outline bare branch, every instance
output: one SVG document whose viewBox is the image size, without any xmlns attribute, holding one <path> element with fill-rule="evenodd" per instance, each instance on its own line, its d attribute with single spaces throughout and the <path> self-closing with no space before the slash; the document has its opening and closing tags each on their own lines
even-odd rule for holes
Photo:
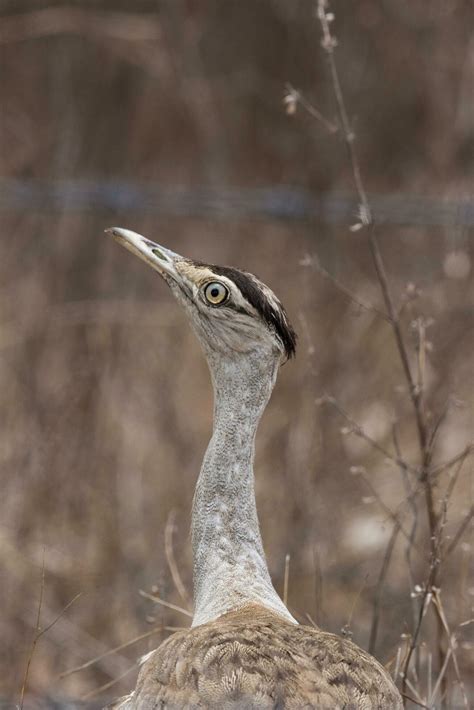
<svg viewBox="0 0 474 710">
<path fill-rule="evenodd" d="M 399 466 L 400 473 L 407 497 L 407 501 L 412 510 L 413 520 L 409 536 L 408 543 L 405 549 L 405 554 L 410 582 L 410 588 L 414 588 L 414 581 L 411 557 L 411 549 L 414 545 L 418 523 L 418 512 L 416 500 L 412 486 L 408 477 L 408 469 L 404 466 Z M 392 436 L 397 457 L 401 462 L 403 459 L 398 438 L 396 423 L 392 428 Z"/>
<path fill-rule="evenodd" d="M 441 427 L 444 422 L 449 410 L 450 406 L 450 401 L 448 397 L 434 425 L 433 426 L 429 436 L 428 446 L 430 451 L 432 452 L 436 441 L 437 436 Z"/>
<path fill-rule="evenodd" d="M 402 697 L 418 706 L 426 709 L 427 710 L 431 710 L 431 706 L 426 705 L 410 696 L 405 693 L 401 693 Z"/>
<path fill-rule="evenodd" d="M 447 486 L 443 502 L 446 507 L 451 497 L 462 470 L 462 468 L 468 456 L 467 452 L 458 462 L 458 466 L 455 471 L 452 475 Z"/>
<path fill-rule="evenodd" d="M 421 464 L 420 481 L 424 491 L 429 530 L 431 564 L 427 583 L 415 630 L 405 663 L 403 675 L 403 690 L 405 691 L 408 681 L 408 669 L 413 652 L 416 647 L 425 611 L 426 602 L 435 584 L 438 570 L 438 553 L 441 542 L 442 529 L 438 527 L 438 514 L 434 504 L 431 462 L 432 448 L 429 444 L 428 427 L 423 404 L 423 377 L 425 352 L 424 329 L 419 334 L 418 363 L 418 382 L 416 383 L 410 367 L 409 353 L 402 330 L 398 310 L 395 305 L 374 226 L 373 218 L 361 175 L 360 167 L 354 145 L 354 134 L 350 125 L 336 65 L 334 52 L 337 42 L 331 32 L 330 23 L 334 18 L 333 14 L 327 12 L 328 0 L 318 0 L 318 17 L 322 30 L 322 45 L 328 57 L 335 99 L 352 170 L 353 180 L 359 199 L 360 223 L 352 227 L 354 231 L 368 226 L 368 241 L 376 273 L 388 316 L 390 320 L 404 375 L 407 382 L 416 422 Z M 438 642 L 440 668 L 444 662 L 442 647 Z M 437 633 L 439 642 L 442 630 L 438 619 Z"/>
<path fill-rule="evenodd" d="M 327 54 L 339 118 L 343 131 L 344 138 L 348 152 L 354 180 L 360 203 L 359 214 L 361 221 L 363 225 L 368 225 L 372 223 L 372 215 L 363 183 L 357 155 L 354 148 L 354 141 L 355 137 L 350 125 L 339 78 L 334 56 L 334 50 L 337 45 L 337 42 L 331 33 L 329 24 L 331 19 L 326 11 L 327 4 L 326 0 L 318 0 L 318 18 L 321 24 L 323 35 L 322 46 Z"/>
<path fill-rule="evenodd" d="M 35 629 L 35 634 L 31 645 L 24 677 L 20 697 L 19 709 L 22 710 L 24 702 L 24 698 L 26 690 L 29 672 L 34 652 L 37 644 L 41 637 L 47 633 L 61 618 L 72 605 L 81 595 L 81 593 L 76 594 L 72 599 L 50 623 L 45 628 L 41 629 L 40 624 L 42 607 L 43 603 L 45 583 L 45 571 L 44 548 L 41 572 L 41 583 L 40 592 Z"/>
<path fill-rule="evenodd" d="M 461 539 L 471 520 L 474 516 L 474 507 L 473 505 L 464 518 L 446 550 L 445 557 L 449 557 L 452 553 Z"/>
<path fill-rule="evenodd" d="M 412 656 L 417 646 L 423 620 L 432 597 L 428 585 L 426 585 L 423 594 L 420 607 L 416 626 L 410 642 L 407 654 L 404 661 L 403 668 L 401 672 L 403 681 L 402 686 L 402 693 L 405 692 L 405 687 L 407 684 L 408 679 L 407 677 Z"/>
<path fill-rule="evenodd" d="M 392 461 L 398 466 L 411 471 L 416 474 L 418 472 L 404 460 L 397 455 L 393 456 L 389 451 L 382 446 L 374 439 L 367 434 L 361 425 L 359 425 L 333 396 L 329 395 L 325 395 L 318 400 L 322 403 L 327 403 L 334 407 L 338 412 L 350 425 L 350 432 L 363 439 L 386 458 Z"/>
<path fill-rule="evenodd" d="M 23 710 L 24 700 L 28 679 L 29 672 L 34 652 L 41 633 L 40 623 L 45 583 L 45 551 L 43 547 L 40 590 L 35 628 L 35 630 L 28 657 L 20 695 L 20 699 L 19 706 L 20 710 Z"/>
<path fill-rule="evenodd" d="M 470 443 L 463 450 L 452 458 L 435 466 L 431 470 L 431 475 L 433 476 L 438 474 L 450 468 L 454 465 L 460 461 L 462 461 L 470 455 L 474 450 L 474 444 Z"/>
<path fill-rule="evenodd" d="M 372 494 L 379 504 L 382 509 L 386 514 L 398 527 L 403 536 L 409 541 L 412 546 L 416 549 L 416 546 L 412 540 L 410 534 L 407 532 L 402 523 L 399 516 L 385 503 L 373 485 L 370 479 L 364 471 L 360 471 L 359 474 L 369 488 Z"/>
<path fill-rule="evenodd" d="M 434 687 L 431 695 L 429 699 L 429 704 L 430 702 L 429 708 L 433 707 L 433 702 L 437 695 L 443 681 L 444 681 L 445 675 L 447 668 L 451 655 L 451 649 L 449 648 L 445 656 L 443 665 L 440 671 Z"/>
<path fill-rule="evenodd" d="M 387 575 L 396 541 L 400 530 L 400 526 L 398 520 L 394 525 L 390 538 L 388 542 L 380 571 L 374 596 L 373 607 L 373 614 L 368 651 L 372 654 L 375 652 L 380 614 L 380 607 L 382 598 L 383 586 Z"/>
<path fill-rule="evenodd" d="M 290 556 L 289 554 L 286 554 L 285 559 L 284 579 L 283 598 L 283 602 L 286 607 L 288 607 L 288 592 L 289 578 Z"/>
<path fill-rule="evenodd" d="M 339 130 L 337 125 L 324 117 L 319 110 L 312 105 L 299 90 L 295 89 L 289 82 L 286 86 L 286 93 L 283 101 L 286 107 L 286 110 L 289 115 L 293 115 L 296 111 L 297 105 L 301 105 L 308 114 L 323 125 L 330 133 L 335 133 Z"/>
<path fill-rule="evenodd" d="M 354 613 L 357 606 L 359 602 L 363 592 L 367 586 L 368 574 L 367 574 L 364 579 L 358 591 L 355 593 L 354 598 L 350 612 L 347 621 L 344 625 L 341 631 L 342 631 L 343 636 L 352 636 L 351 626 Z"/>
<path fill-rule="evenodd" d="M 160 598 L 153 594 L 148 593 L 143 590 L 139 590 L 139 594 L 143 597 L 163 606 L 178 612 L 188 617 L 192 618 L 193 614 L 189 611 L 179 606 L 175 605 Z"/>
<path fill-rule="evenodd" d="M 80 700 L 88 700 L 93 698 L 112 687 L 128 675 L 128 674 L 137 669 L 137 664 L 135 663 L 127 669 L 127 670 L 117 677 L 97 688 L 96 688 L 82 696 Z"/>
<path fill-rule="evenodd" d="M 41 630 L 38 636 L 38 640 L 54 626 L 72 605 L 76 600 L 82 596 L 82 592 L 80 592 L 75 595 L 55 618 L 45 628 Z"/>
<path fill-rule="evenodd" d="M 168 516 L 165 528 L 165 554 L 172 578 L 176 588 L 188 610 L 192 608 L 192 603 L 183 582 L 176 563 L 174 555 L 173 542 L 173 532 L 175 529 L 175 522 L 176 514 L 174 510 L 171 510 Z"/>
<path fill-rule="evenodd" d="M 454 634 L 451 633 L 444 610 L 439 590 L 434 590 L 433 600 L 435 609 L 441 622 L 447 636 L 449 647 L 447 657 L 451 654 L 456 675 L 463 698 L 463 702 L 466 709 L 469 710 L 469 704 L 464 683 L 461 677 L 459 666 L 456 653 L 456 647 Z M 433 698 L 435 694 L 433 690 Z"/>
<path fill-rule="evenodd" d="M 359 308 L 375 315 L 387 322 L 390 323 L 390 320 L 384 312 L 372 305 L 367 304 L 358 299 L 354 294 L 331 274 L 322 266 L 318 258 L 313 256 L 308 256 L 303 263 L 305 265 L 309 265 L 316 269 L 321 275 L 332 283 L 335 288 L 341 292 L 345 297 Z"/>
<path fill-rule="evenodd" d="M 163 631 L 173 631 L 180 630 L 181 627 L 163 626 L 159 626 L 149 631 L 139 635 L 128 641 L 119 645 L 80 665 L 59 674 L 58 678 L 61 679 L 78 672 L 86 669 L 102 660 L 102 659 L 126 648 L 140 641 L 162 632 Z"/>
</svg>

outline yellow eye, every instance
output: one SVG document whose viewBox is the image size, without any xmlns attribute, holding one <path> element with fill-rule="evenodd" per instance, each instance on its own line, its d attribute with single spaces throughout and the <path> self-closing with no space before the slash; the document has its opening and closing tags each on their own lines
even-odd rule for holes
<svg viewBox="0 0 474 710">
<path fill-rule="evenodd" d="M 204 290 L 204 294 L 206 299 L 210 304 L 215 305 L 220 305 L 226 301 L 229 295 L 229 291 L 226 286 L 219 282 L 210 282 L 205 286 Z"/>
</svg>

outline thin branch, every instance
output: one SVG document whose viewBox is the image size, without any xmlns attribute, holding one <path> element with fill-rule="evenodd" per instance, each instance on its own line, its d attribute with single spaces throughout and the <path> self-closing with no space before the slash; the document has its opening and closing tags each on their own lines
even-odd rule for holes
<svg viewBox="0 0 474 710">
<path fill-rule="evenodd" d="M 324 618 L 323 603 L 323 577 L 319 552 L 318 548 L 314 546 L 313 551 L 314 575 L 314 585 L 315 607 L 315 617 L 319 623 L 322 623 L 322 619 Z"/>
<path fill-rule="evenodd" d="M 362 426 L 357 423 L 334 397 L 329 395 L 325 395 L 318 401 L 327 403 L 335 408 L 338 412 L 350 425 L 350 432 L 358 436 L 363 439 L 386 458 L 392 461 L 398 466 L 410 471 L 416 474 L 418 472 L 404 460 L 397 455 L 393 455 L 375 440 L 366 433 Z"/>
<path fill-rule="evenodd" d="M 429 704 L 430 702 L 429 708 L 433 707 L 433 702 L 437 695 L 442 683 L 444 679 L 447 668 L 451 655 L 451 649 L 449 648 L 445 656 L 442 668 L 441 668 L 437 679 L 431 695 L 429 699 Z"/>
<path fill-rule="evenodd" d="M 408 469 L 412 470 L 408 463 L 398 456 L 395 457 L 377 442 L 368 435 L 363 429 L 344 409 L 333 396 L 325 395 L 319 399 L 319 403 L 329 403 L 344 417 L 351 427 L 350 431 L 367 441 L 371 446 L 381 453 L 387 458 L 405 470 Z M 361 468 L 358 472 L 361 476 L 382 508 L 389 518 L 395 522 L 404 536 L 409 542 L 411 546 L 416 547 L 412 538 L 412 534 L 406 531 L 399 517 L 383 500 L 364 471 Z"/>
<path fill-rule="evenodd" d="M 373 485 L 370 479 L 364 471 L 360 471 L 359 474 L 362 478 L 379 504 L 379 505 L 389 518 L 398 526 L 400 531 L 403 535 L 412 545 L 416 550 L 416 545 L 411 541 L 411 537 L 404 527 L 399 517 L 384 501 Z"/>
<path fill-rule="evenodd" d="M 355 136 L 350 126 L 334 55 L 334 50 L 337 45 L 336 39 L 332 36 L 329 23 L 331 18 L 326 11 L 327 5 L 327 0 L 318 0 L 318 17 L 321 24 L 323 35 L 322 45 L 328 57 L 334 93 L 352 170 L 354 183 L 360 202 L 360 215 L 362 226 L 370 226 L 369 233 L 369 244 L 372 254 L 377 275 L 387 311 L 394 333 L 400 357 L 415 411 L 421 451 L 424 451 L 427 438 L 426 425 L 421 408 L 420 392 L 414 381 L 409 362 L 408 354 L 390 289 L 385 267 L 374 230 L 374 225 L 371 210 L 363 183 L 358 158 L 354 146 Z"/>
<path fill-rule="evenodd" d="M 139 594 L 143 597 L 172 610 L 176 611 L 192 619 L 193 615 L 190 611 L 179 606 L 175 605 L 160 598 L 155 595 L 148 593 L 143 590 L 139 590 Z"/>
<path fill-rule="evenodd" d="M 447 656 L 451 652 L 456 675 L 463 698 L 464 705 L 467 710 L 469 710 L 469 704 L 464 683 L 461 677 L 456 651 L 455 639 L 454 634 L 451 633 L 443 607 L 439 590 L 434 590 L 433 603 L 434 601 L 434 607 L 439 617 L 448 639 L 449 648 Z"/>
<path fill-rule="evenodd" d="M 80 665 L 63 672 L 59 674 L 58 679 L 62 679 L 76 673 L 86 669 L 102 660 L 102 659 L 126 648 L 142 640 L 143 640 L 163 631 L 175 631 L 180 629 L 182 627 L 160 626 L 145 633 L 139 635 L 130 640 L 111 649 Z"/>
<path fill-rule="evenodd" d="M 457 463 L 462 460 L 466 458 L 474 452 L 474 444 L 470 443 L 463 450 L 452 458 L 435 466 L 431 470 L 431 475 L 433 476 L 438 474 L 450 468 Z"/>
<path fill-rule="evenodd" d="M 474 507 L 473 505 L 464 518 L 446 550 L 445 554 L 445 558 L 449 557 L 449 556 L 454 550 L 464 534 L 471 520 L 474 516 Z"/>
<path fill-rule="evenodd" d="M 415 328 L 418 336 L 417 351 L 417 360 L 418 378 L 416 386 L 419 394 L 419 404 L 422 416 L 426 426 L 425 412 L 424 407 L 424 392 L 425 382 L 426 360 L 426 329 L 427 325 L 424 318 L 418 317 L 415 321 Z"/>
<path fill-rule="evenodd" d="M 165 554 L 172 578 L 176 588 L 188 610 L 192 608 L 192 603 L 183 582 L 174 556 L 173 539 L 173 532 L 175 529 L 175 522 L 176 514 L 174 510 L 171 510 L 168 516 L 165 528 Z"/>
<path fill-rule="evenodd" d="M 288 595 L 289 577 L 290 559 L 290 555 L 286 553 L 285 560 L 284 577 L 283 598 L 283 602 L 286 607 L 288 607 Z"/>
<path fill-rule="evenodd" d="M 436 440 L 437 436 L 444 422 L 449 411 L 450 405 L 450 399 L 448 398 L 445 403 L 434 424 L 429 435 L 428 446 L 429 449 L 432 453 Z"/>
<path fill-rule="evenodd" d="M 431 549 L 431 558 L 429 574 L 423 589 L 420 608 L 417 621 L 404 664 L 402 672 L 402 691 L 405 691 L 408 681 L 408 672 L 412 656 L 418 645 L 418 640 L 426 612 L 437 591 L 435 585 L 438 569 L 441 561 L 440 556 L 440 550 L 442 542 L 442 527 L 446 518 L 443 516 L 439 529 L 435 534 Z M 440 662 L 440 668 L 444 667 L 445 655 L 442 649 L 439 630 L 442 629 L 442 625 L 438 616 L 438 653 Z"/>
<path fill-rule="evenodd" d="M 345 297 L 359 308 L 375 315 L 387 322 L 390 323 L 389 317 L 381 310 L 370 304 L 365 303 L 356 297 L 353 293 L 322 266 L 318 258 L 313 256 L 311 256 L 305 260 L 303 265 L 309 265 L 315 268 L 319 274 L 331 282 L 336 289 L 342 293 Z"/>
<path fill-rule="evenodd" d="M 426 423 L 423 415 L 422 406 L 421 393 L 414 381 L 412 373 L 410 368 L 408 352 L 401 328 L 400 322 L 397 317 L 396 311 L 391 293 L 385 268 L 376 236 L 373 227 L 369 231 L 369 244 L 382 293 L 389 317 L 390 317 L 395 338 L 402 366 L 408 385 L 410 395 L 415 413 L 419 441 L 420 447 L 420 451 L 424 452 L 426 448 L 427 438 Z"/>
<path fill-rule="evenodd" d="M 414 685 L 413 685 L 409 679 L 407 679 L 407 685 L 409 689 L 416 697 L 418 701 L 418 703 L 422 703 L 422 700 L 417 690 Z M 403 692 L 402 695 L 404 695 Z"/>
<path fill-rule="evenodd" d="M 342 634 L 345 636 L 352 636 L 351 626 L 353 617 L 356 607 L 359 602 L 362 595 L 367 585 L 368 575 L 367 573 L 358 591 L 355 593 L 354 598 L 348 619 L 346 623 L 342 629 Z"/>
<path fill-rule="evenodd" d="M 359 211 L 360 223 L 354 226 L 353 230 L 368 226 L 368 241 L 386 310 L 390 320 L 402 367 L 407 383 L 414 412 L 417 430 L 421 462 L 421 471 L 420 480 L 423 485 L 429 529 L 431 563 L 429 575 L 429 582 L 426 586 L 425 594 L 405 665 L 403 677 L 403 692 L 408 684 L 408 669 L 411 657 L 416 647 L 425 611 L 425 603 L 431 588 L 435 585 L 438 569 L 437 556 L 441 541 L 441 528 L 438 535 L 438 514 L 434 504 L 431 463 L 432 452 L 428 442 L 428 428 L 423 405 L 423 377 L 416 384 L 410 367 L 408 350 L 401 327 L 397 309 L 394 302 L 374 226 L 374 222 L 362 179 L 360 167 L 354 145 L 354 134 L 351 129 L 334 56 L 334 51 L 338 41 L 331 35 L 330 24 L 334 18 L 333 14 L 327 12 L 328 0 L 318 0 L 318 18 L 321 24 L 323 37 L 322 44 L 328 58 L 334 94 L 351 166 L 354 183 L 359 199 Z M 444 660 L 441 644 L 438 643 L 439 657 L 439 666 L 443 666 Z M 420 356 L 420 376 L 423 368 L 423 354 Z M 438 620 L 438 642 L 441 638 L 441 627 Z M 424 347 L 420 347 L 420 353 L 424 353 Z"/>
<path fill-rule="evenodd" d="M 43 629 L 41 631 L 38 636 L 38 640 L 45 634 L 55 625 L 78 598 L 82 596 L 82 592 L 78 592 L 62 610 L 54 619 L 54 620 Z"/>
<path fill-rule="evenodd" d="M 372 624 L 371 627 L 369 645 L 368 649 L 369 653 L 374 654 L 376 645 L 380 613 L 380 608 L 384 583 L 387 575 L 396 541 L 400 530 L 400 526 L 398 520 L 394 525 L 390 538 L 387 545 L 379 575 L 374 595 Z"/>
<path fill-rule="evenodd" d="M 37 615 L 35 627 L 35 634 L 31 646 L 24 677 L 20 697 L 19 709 L 23 709 L 24 700 L 29 672 L 33 656 L 36 646 L 39 641 L 62 617 L 81 595 L 81 592 L 75 595 L 54 619 L 46 626 L 42 630 L 40 626 L 41 612 L 43 603 L 45 583 L 45 573 L 44 550 L 43 548 L 43 556 L 41 572 L 41 584 Z"/>
<path fill-rule="evenodd" d="M 410 507 L 412 508 L 413 521 L 409 536 L 408 543 L 405 549 L 405 554 L 410 582 L 410 588 L 414 588 L 414 580 L 411 556 L 411 550 L 414 545 L 418 523 L 418 512 L 415 495 L 408 476 L 408 469 L 404 466 L 399 466 L 402 480 Z M 392 428 L 392 435 L 395 449 L 398 459 L 403 460 L 397 432 L 396 423 Z"/>
<path fill-rule="evenodd" d="M 410 696 L 405 693 L 401 693 L 402 697 L 407 700 L 415 704 L 420 707 L 424 708 L 427 710 L 432 710 L 431 706 L 426 705 Z"/>
<path fill-rule="evenodd" d="M 82 696 L 80 700 L 88 700 L 93 698 L 112 687 L 119 682 L 128 675 L 128 674 L 137 669 L 137 664 L 135 663 L 127 669 L 127 670 L 117 677 L 99 687 L 92 690 Z"/>
<path fill-rule="evenodd" d="M 458 467 L 452 475 L 450 479 L 444 496 L 443 503 L 447 506 L 451 497 L 463 467 L 464 463 L 467 458 L 467 454 L 462 457 L 459 461 Z"/>
<path fill-rule="evenodd" d="M 24 700 L 28 679 L 29 672 L 34 652 L 41 633 L 40 623 L 44 592 L 45 582 L 45 549 L 43 548 L 41 575 L 40 592 L 38 604 L 36 621 L 34 634 L 29 653 L 22 685 L 20 696 L 19 709 L 23 710 Z"/>
<path fill-rule="evenodd" d="M 337 41 L 332 37 L 329 24 L 333 18 L 326 12 L 327 4 L 326 0 L 318 0 L 318 18 L 321 24 L 323 34 L 322 45 L 327 54 L 340 123 L 342 127 L 344 138 L 348 152 L 354 180 L 360 203 L 360 216 L 363 224 L 367 225 L 372 223 L 372 217 L 370 208 L 364 186 L 362 181 L 360 168 L 354 146 L 354 142 L 355 136 L 350 126 L 337 69 L 334 56 L 334 50 L 337 45 Z"/>
<path fill-rule="evenodd" d="M 286 86 L 286 93 L 283 100 L 288 114 L 293 115 L 296 111 L 297 105 L 301 105 L 306 111 L 310 115 L 319 122 L 331 133 L 336 133 L 339 129 L 337 125 L 324 117 L 321 112 L 310 103 L 300 91 L 294 88 L 291 84 L 287 83 Z"/>
</svg>

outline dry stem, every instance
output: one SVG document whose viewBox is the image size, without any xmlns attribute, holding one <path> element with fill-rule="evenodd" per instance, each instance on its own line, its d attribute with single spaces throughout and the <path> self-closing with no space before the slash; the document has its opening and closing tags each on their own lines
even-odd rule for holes
<svg viewBox="0 0 474 710">
<path fill-rule="evenodd" d="M 44 595 L 45 581 L 45 570 L 44 549 L 41 570 L 41 582 L 34 636 L 32 642 L 29 653 L 20 695 L 19 709 L 23 710 L 24 699 L 27 686 L 29 673 L 34 652 L 38 642 L 42 636 L 46 634 L 60 619 L 72 605 L 81 595 L 81 593 L 76 594 L 73 598 L 49 624 L 42 630 L 40 625 L 42 608 Z"/>
<path fill-rule="evenodd" d="M 376 588 L 374 595 L 373 608 L 373 616 L 368 649 L 371 654 L 375 652 L 380 614 L 380 608 L 382 597 L 383 587 L 390 564 L 391 558 L 400 529 L 400 525 L 397 520 L 393 527 L 391 535 L 387 545 L 379 575 Z"/>
<path fill-rule="evenodd" d="M 153 594 L 148 593 L 143 590 L 139 590 L 139 594 L 143 597 L 163 606 L 178 612 L 188 617 L 192 618 L 193 614 L 188 610 L 176 605 L 166 601 L 160 598 Z"/>
<path fill-rule="evenodd" d="M 175 528 L 175 520 L 176 514 L 174 510 L 171 510 L 168 516 L 165 528 L 165 552 L 168 565 L 175 586 L 185 605 L 188 610 L 192 608 L 192 603 L 183 582 L 174 556 L 173 539 L 173 532 Z"/>
<path fill-rule="evenodd" d="M 284 577 L 283 600 L 284 605 L 288 608 L 288 593 L 289 577 L 290 559 L 290 555 L 286 553 L 285 560 Z"/>
<path fill-rule="evenodd" d="M 403 692 L 405 693 L 408 682 L 408 672 L 412 655 L 416 647 L 426 611 L 436 587 L 440 561 L 439 557 L 441 548 L 444 525 L 440 524 L 441 516 L 436 509 L 433 492 L 433 476 L 465 458 L 473 450 L 471 445 L 451 460 L 433 468 L 432 455 L 436 436 L 445 417 L 444 412 L 439 416 L 433 429 L 430 433 L 423 403 L 425 358 L 426 354 L 425 323 L 418 319 L 418 376 L 416 382 L 410 367 L 409 354 L 400 320 L 400 311 L 396 308 L 378 241 L 371 209 L 363 182 L 357 154 L 354 145 L 355 136 L 351 128 L 337 69 L 334 53 L 337 42 L 330 29 L 330 24 L 335 17 L 327 11 L 328 0 L 318 0 L 318 17 L 322 30 L 322 45 L 327 55 L 338 114 L 350 162 L 354 184 L 358 196 L 360 222 L 354 229 L 368 227 L 368 242 L 383 299 L 393 333 L 402 367 L 407 384 L 415 418 L 420 457 L 420 480 L 424 493 L 429 532 L 430 554 L 430 565 L 417 622 L 403 669 Z M 445 630 L 438 613 L 437 618 L 438 652 L 438 662 L 440 670 L 446 666 L 446 655 L 442 643 L 442 636 Z M 463 522 L 452 544 L 460 539 L 472 516 L 470 513 Z M 375 447 L 387 456 L 384 449 L 375 442 Z M 356 433 L 370 441 L 360 429 Z M 412 528 L 411 543 L 415 537 Z"/>
</svg>

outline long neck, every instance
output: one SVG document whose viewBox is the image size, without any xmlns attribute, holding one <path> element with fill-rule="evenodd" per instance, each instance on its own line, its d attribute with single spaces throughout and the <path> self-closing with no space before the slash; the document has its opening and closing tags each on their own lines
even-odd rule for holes
<svg viewBox="0 0 474 710">
<path fill-rule="evenodd" d="M 236 359 L 209 359 L 215 397 L 213 434 L 204 458 L 194 497 L 192 521 L 195 608 L 193 626 L 204 623 L 250 602 L 256 602 L 276 611 L 289 620 L 294 621 L 272 586 L 262 545 L 256 508 L 253 471 L 254 443 L 258 422 L 270 396 L 276 378 L 277 362 L 273 357 L 269 359 L 257 352 L 240 356 Z"/>
</svg>

